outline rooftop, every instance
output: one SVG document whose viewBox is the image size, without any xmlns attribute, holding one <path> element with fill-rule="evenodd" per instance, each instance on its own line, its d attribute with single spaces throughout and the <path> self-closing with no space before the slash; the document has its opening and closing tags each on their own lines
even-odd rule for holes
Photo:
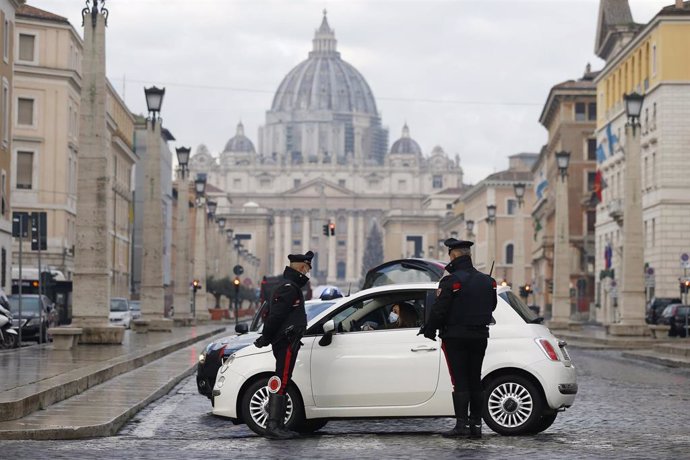
<svg viewBox="0 0 690 460">
<path fill-rule="evenodd" d="M 43 20 L 61 23 L 66 24 L 70 24 L 67 18 L 49 12 L 29 5 L 24 4 L 17 8 L 16 12 L 16 16 L 25 18 Z"/>
</svg>

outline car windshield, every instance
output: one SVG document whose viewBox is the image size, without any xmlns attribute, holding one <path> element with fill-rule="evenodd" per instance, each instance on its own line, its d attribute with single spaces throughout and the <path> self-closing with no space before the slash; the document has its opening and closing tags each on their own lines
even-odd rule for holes
<svg viewBox="0 0 690 460">
<path fill-rule="evenodd" d="M 539 316 L 533 311 L 517 296 L 513 292 L 509 291 L 506 291 L 499 294 L 499 296 L 505 300 L 516 312 L 521 317 L 528 323 L 535 322 Z"/>
<path fill-rule="evenodd" d="M 670 317 L 674 315 L 676 305 L 674 304 L 672 304 L 665 307 L 662 313 L 662 317 L 666 317 L 666 318 Z"/>
<path fill-rule="evenodd" d="M 22 314 L 27 313 L 39 313 L 39 298 L 36 296 L 22 296 Z M 10 309 L 13 314 L 18 314 L 19 310 L 19 296 L 9 296 Z"/>
<path fill-rule="evenodd" d="M 309 301 L 305 303 L 305 309 L 307 318 L 307 322 L 311 321 L 315 317 L 327 309 L 335 303 L 333 302 L 323 302 Z M 264 302 L 259 310 L 255 316 L 250 331 L 260 331 L 263 325 L 262 311 L 267 307 L 267 302 Z"/>
<path fill-rule="evenodd" d="M 136 301 L 134 302 L 130 302 L 130 309 L 133 310 L 140 310 L 140 302 Z"/>
<path fill-rule="evenodd" d="M 126 301 L 122 299 L 111 299 L 110 306 L 110 311 L 113 312 L 125 312 L 128 310 Z"/>
</svg>

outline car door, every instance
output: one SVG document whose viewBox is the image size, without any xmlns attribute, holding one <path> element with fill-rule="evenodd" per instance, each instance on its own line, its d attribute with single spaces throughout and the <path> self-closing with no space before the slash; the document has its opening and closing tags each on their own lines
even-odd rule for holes
<svg viewBox="0 0 690 460">
<path fill-rule="evenodd" d="M 313 342 L 311 357 L 311 386 L 315 405 L 322 408 L 355 407 L 408 406 L 423 404 L 433 396 L 438 383 L 440 356 L 440 345 L 417 335 L 418 327 L 392 328 L 385 324 L 378 324 L 385 319 L 393 304 L 398 301 L 410 301 L 417 307 L 420 325 L 423 318 L 423 311 L 426 304 L 426 290 L 384 292 L 355 300 L 346 304 L 324 320 L 335 319 L 338 332 L 333 335 L 330 345 L 321 346 L 318 339 Z M 378 325 L 375 330 L 359 330 L 366 323 Z"/>
</svg>

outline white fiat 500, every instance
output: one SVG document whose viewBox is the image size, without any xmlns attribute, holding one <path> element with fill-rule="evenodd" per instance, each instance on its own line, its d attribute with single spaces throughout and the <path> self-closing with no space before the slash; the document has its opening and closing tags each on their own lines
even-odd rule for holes
<svg viewBox="0 0 690 460">
<path fill-rule="evenodd" d="M 306 434 L 324 427 L 328 420 L 354 418 L 453 417 L 452 388 L 446 362 L 439 343 L 416 334 L 429 306 L 434 302 L 437 283 L 391 285 L 368 289 L 334 302 L 310 320 L 295 367 L 292 381 L 287 390 L 286 427 Z M 502 435 L 516 435 L 542 432 L 553 423 L 558 413 L 573 404 L 577 390 L 576 373 L 565 347 L 565 342 L 557 340 L 528 307 L 506 287 L 500 287 L 482 373 L 485 395 L 484 420 L 491 429 Z M 254 432 L 262 434 L 267 420 L 268 382 L 276 363 L 269 347 L 259 349 L 250 345 L 229 356 L 218 372 L 213 392 L 214 414 L 229 418 L 236 423 L 246 423 Z M 412 304 L 417 312 L 417 326 L 408 328 L 395 328 L 387 321 L 392 307 L 401 302 Z"/>
</svg>

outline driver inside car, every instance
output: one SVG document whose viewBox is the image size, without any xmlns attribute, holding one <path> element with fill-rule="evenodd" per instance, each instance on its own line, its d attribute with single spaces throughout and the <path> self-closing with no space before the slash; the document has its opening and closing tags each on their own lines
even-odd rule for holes
<svg viewBox="0 0 690 460">
<path fill-rule="evenodd" d="M 387 316 L 386 315 L 387 321 L 382 328 L 379 323 L 370 319 L 364 321 L 361 328 L 362 331 L 368 331 L 380 329 L 411 328 L 417 326 L 417 314 L 415 308 L 410 303 L 402 301 L 393 304 Z"/>
</svg>

